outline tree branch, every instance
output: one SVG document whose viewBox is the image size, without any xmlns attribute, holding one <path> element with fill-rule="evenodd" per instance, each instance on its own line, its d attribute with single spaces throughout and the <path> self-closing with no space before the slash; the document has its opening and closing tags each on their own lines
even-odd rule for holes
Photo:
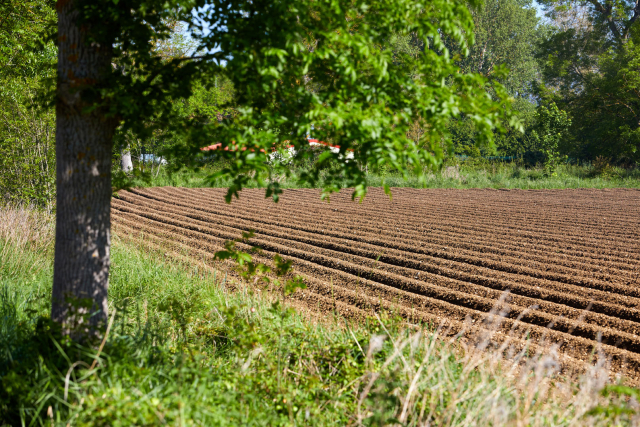
<svg viewBox="0 0 640 427">
<path fill-rule="evenodd" d="M 624 39 L 628 38 L 629 33 L 634 23 L 638 18 L 640 15 L 640 0 L 636 0 L 634 9 L 633 10 L 633 16 L 630 18 L 625 27 L 624 34 Z"/>
<path fill-rule="evenodd" d="M 597 0 L 587 0 L 595 7 L 596 11 L 600 12 L 607 22 L 612 33 L 615 38 L 619 42 L 623 41 L 623 37 L 615 23 L 615 22 L 612 18 L 612 5 L 605 6 Z"/>
</svg>

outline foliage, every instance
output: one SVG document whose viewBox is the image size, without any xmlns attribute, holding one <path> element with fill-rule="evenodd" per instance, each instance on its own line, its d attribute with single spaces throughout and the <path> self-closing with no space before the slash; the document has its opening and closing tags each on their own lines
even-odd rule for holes
<svg viewBox="0 0 640 427">
<path fill-rule="evenodd" d="M 537 109 L 535 115 L 535 124 L 531 134 L 536 147 L 544 154 L 544 170 L 547 175 L 555 176 L 558 165 L 561 161 L 566 160 L 566 156 L 560 155 L 559 148 L 561 142 L 566 136 L 571 125 L 571 121 L 566 112 L 559 109 L 555 103 L 551 103 L 548 108 L 541 104 Z"/>
<path fill-rule="evenodd" d="M 545 7 L 548 15 L 566 29 L 572 28 L 581 31 L 591 31 L 604 36 L 603 43 L 610 45 L 621 45 L 629 39 L 640 14 L 640 10 L 634 0 L 609 0 L 603 3 L 598 0 L 541 0 L 540 4 Z"/>
<path fill-rule="evenodd" d="M 524 0 L 487 0 L 479 7 L 472 10 L 474 25 L 474 32 L 475 42 L 470 48 L 468 57 L 454 47 L 454 52 L 459 55 L 458 61 L 463 72 L 475 72 L 490 78 L 500 66 L 505 66 L 510 70 L 502 81 L 506 88 L 513 96 L 526 97 L 531 93 L 531 84 L 538 76 L 538 66 L 535 56 L 537 44 L 544 34 L 544 27 L 540 26 L 536 11 L 531 2 Z"/>
<path fill-rule="evenodd" d="M 634 2 L 623 0 L 603 3 L 592 1 L 573 1 L 569 2 L 545 1 L 548 14 L 557 21 L 555 32 L 541 44 L 539 53 L 544 69 L 544 83 L 539 92 L 543 99 L 556 102 L 560 108 L 569 112 L 573 119 L 571 129 L 572 143 L 562 149 L 565 153 L 587 159 L 593 159 L 598 156 L 605 156 L 620 164 L 633 164 L 639 159 L 638 150 L 640 121 L 639 80 L 640 71 L 638 46 L 640 30 L 637 21 L 640 12 Z"/>
<path fill-rule="evenodd" d="M 532 143 L 531 136 L 529 131 L 535 122 L 536 105 L 531 102 L 530 99 L 522 98 L 517 98 L 514 103 L 514 109 L 519 115 L 522 121 L 525 132 L 523 133 L 512 126 L 507 127 L 505 132 L 496 136 L 496 150 L 498 154 L 502 156 L 521 157 L 525 156 L 532 148 Z"/>
<path fill-rule="evenodd" d="M 205 126 L 218 123 L 225 119 L 232 120 L 238 113 L 235 104 L 235 91 L 231 82 L 224 74 L 213 76 L 213 85 L 209 84 L 200 80 L 195 80 L 193 84 L 193 93 L 187 98 L 176 101 L 173 105 L 173 112 L 179 120 L 189 122 L 193 126 Z M 149 144 L 146 151 L 160 154 L 171 153 L 172 149 L 178 150 L 188 144 L 188 136 L 180 130 L 176 131 L 170 130 L 155 132 L 159 136 L 154 140 L 156 144 Z M 170 166 L 171 170 L 178 170 L 184 166 L 180 163 L 173 162 Z M 203 155 L 203 160 L 211 160 L 215 155 L 210 152 Z M 210 145 L 215 141 L 211 140 L 206 145 Z M 196 168 L 200 165 L 196 162 Z"/>
<path fill-rule="evenodd" d="M 148 178 L 159 173 L 160 159 L 166 159 L 162 153 L 177 143 L 184 143 L 184 135 L 163 127 L 159 122 L 167 121 L 162 116 L 163 111 L 160 109 L 151 115 L 140 118 L 139 122 L 146 128 L 152 130 L 141 138 L 124 123 L 118 130 L 115 137 L 114 152 L 114 166 L 119 165 L 119 158 L 124 151 L 129 151 L 138 167 L 137 173 Z M 211 78 L 207 76 L 204 81 L 195 76 L 189 97 L 174 99 L 168 107 L 174 120 L 185 122 L 205 123 L 222 120 L 223 116 L 230 118 L 236 114 L 232 106 L 234 91 L 230 81 L 223 75 L 216 75 Z M 166 21 L 168 36 L 154 38 L 151 54 L 159 59 L 161 63 L 167 65 L 174 61 L 183 61 L 196 53 L 197 43 L 186 31 L 186 24 L 176 21 L 174 17 L 169 17 Z M 130 74 L 133 80 L 137 82 L 144 81 L 145 75 L 139 68 L 131 66 L 121 59 L 118 70 L 124 74 Z M 114 187 L 121 188 L 127 185 L 127 177 L 115 167 L 118 181 Z M 210 79 L 213 83 L 210 87 L 206 84 Z"/>
<path fill-rule="evenodd" d="M 534 115 L 536 107 L 528 100 L 521 98 L 515 98 L 513 105 L 513 111 L 519 116 L 522 125 L 526 131 L 523 133 L 519 126 L 505 125 L 502 132 L 496 132 L 494 136 L 494 145 L 481 144 L 475 137 L 475 128 L 472 122 L 465 118 L 451 121 L 449 127 L 452 137 L 454 155 L 469 156 L 474 158 L 487 157 L 523 157 L 533 148 L 529 130 L 532 126 L 535 119 Z"/>
<path fill-rule="evenodd" d="M 190 2 L 149 0 L 143 3 L 130 0 L 100 7 L 89 1 L 79 3 L 84 22 L 96 42 L 115 46 L 114 59 L 133 72 L 126 74 L 114 72 L 106 86 L 99 89 L 107 112 L 122 119 L 122 132 L 133 131 L 139 138 L 150 137 L 156 128 L 183 135 L 189 145 L 172 149 L 176 164 L 194 166 L 200 147 L 221 142 L 220 157 L 234 160 L 213 179 L 232 178 L 229 198 L 252 180 L 267 188 L 267 194 L 278 195 L 279 188 L 265 163 L 267 152 L 283 146 L 285 139 L 298 148 L 306 146 L 306 135 L 314 124 L 318 138 L 339 144 L 342 153 L 325 153 L 316 161 L 317 166 L 299 177 L 301 181 L 323 186 L 328 193 L 344 183 L 356 189 L 353 196 L 364 196 L 366 179 L 358 164 L 389 164 L 403 173 L 423 171 L 423 164 L 437 165 L 442 159 L 442 142 L 448 143 L 446 123 L 449 117 L 464 113 L 474 121 L 481 139 L 491 140 L 493 128 L 510 119 L 508 94 L 497 85 L 495 100 L 485 90 L 486 80 L 477 75 L 459 73 L 441 38 L 445 35 L 465 49 L 473 24 L 465 0 L 440 0 L 434 2 L 394 1 L 375 2 L 332 0 L 311 3 L 304 1 L 194 1 Z M 217 75 L 225 75 L 234 86 L 238 114 L 231 120 L 202 122 L 180 118 L 172 103 L 193 94 L 195 80 L 209 88 Z M 162 61 L 153 51 L 151 40 L 167 40 L 171 31 L 165 23 L 169 15 L 188 24 L 199 45 L 193 56 Z M 411 34 L 428 46 L 415 57 L 400 53 L 403 62 L 396 61 L 389 40 L 397 34 Z M 421 117 L 430 125 L 419 144 L 405 136 L 410 125 Z M 339 161 L 341 173 L 320 179 L 319 170 L 331 158 Z M 357 162 L 340 161 L 347 149 L 355 149 Z M 152 123 L 143 121 L 147 117 L 155 117 Z"/>
<path fill-rule="evenodd" d="M 24 201 L 49 209 L 53 206 L 55 169 L 54 148 L 55 121 L 52 109 L 48 106 L 42 107 L 41 93 L 53 76 L 56 51 L 52 43 L 47 40 L 50 24 L 55 18 L 50 2 L 43 0 L 28 0 L 23 2 L 0 2 L 0 14 L 3 18 L 0 24 L 0 199 L 11 201 Z"/>
<path fill-rule="evenodd" d="M 640 400 L 640 390 L 635 388 L 617 384 L 613 385 L 608 385 L 603 388 L 601 392 L 603 396 L 608 397 L 611 395 L 618 395 L 632 398 L 636 402 L 636 405 L 631 405 L 626 401 L 618 402 L 614 404 L 604 405 L 599 405 L 590 410 L 586 415 L 604 415 L 610 418 L 615 418 L 624 415 L 635 415 L 638 411 L 634 408 Z"/>
<path fill-rule="evenodd" d="M 290 295 L 298 289 L 305 289 L 306 285 L 303 281 L 302 277 L 296 276 L 291 279 L 284 279 L 284 282 L 279 281 L 292 271 L 292 260 L 285 260 L 277 254 L 273 257 L 273 268 L 263 263 L 257 263 L 253 261 L 252 254 L 256 253 L 260 253 L 260 248 L 251 246 L 249 252 L 245 252 L 236 248 L 236 244 L 240 242 L 247 244 L 254 235 L 253 231 L 243 232 L 241 238 L 225 242 L 225 250 L 219 251 L 215 253 L 215 259 L 223 261 L 231 258 L 236 264 L 236 269 L 242 279 L 246 281 L 251 281 L 255 284 L 260 282 L 271 283 L 273 280 L 268 277 L 269 273 L 273 273 L 276 277 L 272 282 L 276 287 L 282 289 L 283 296 Z"/>
<path fill-rule="evenodd" d="M 592 163 L 592 173 L 591 171 L 592 176 L 606 177 L 610 177 L 615 176 L 616 173 L 615 168 L 610 165 L 610 160 L 603 156 L 597 156 Z"/>
<path fill-rule="evenodd" d="M 46 208 L 51 209 L 55 198 L 55 145 L 54 141 L 55 129 L 55 118 L 51 109 L 40 107 L 37 97 L 41 82 L 41 76 L 26 76 L 0 80 L 0 152 L 0 199 L 13 202 L 22 201 Z"/>
<path fill-rule="evenodd" d="M 537 44 L 546 35 L 546 28 L 540 24 L 535 10 L 530 2 L 518 0 L 489 0 L 472 10 L 475 43 L 470 46 L 468 56 L 454 43 L 450 42 L 448 44 L 462 71 L 469 73 L 478 73 L 493 81 L 503 84 L 508 93 L 515 98 L 511 108 L 517 113 L 526 127 L 532 119 L 532 113 L 535 108 L 532 83 L 539 78 L 539 65 L 536 59 Z M 494 145 L 486 146 L 480 143 L 475 136 L 476 131 L 473 121 L 463 116 L 450 121 L 449 128 L 452 135 L 454 150 L 456 154 L 475 157 L 484 156 L 512 156 L 521 155 L 527 150 L 528 140 L 519 127 L 515 127 L 505 124 L 503 132 L 496 132 Z M 499 71 L 505 67 L 510 71 L 504 74 Z"/>
<path fill-rule="evenodd" d="M 11 1 L 3 0 L 0 4 L 0 14 L 3 18 L 0 22 L 0 65 L 0 75 L 5 76 L 9 75 L 20 76 L 25 72 L 31 72 L 41 68 L 42 60 L 39 56 L 42 49 L 48 50 L 46 45 L 51 35 L 52 25 L 55 21 L 55 14 L 53 8 L 53 2 L 49 0 L 33 0 Z M 51 57 L 46 59 L 50 61 Z"/>
</svg>

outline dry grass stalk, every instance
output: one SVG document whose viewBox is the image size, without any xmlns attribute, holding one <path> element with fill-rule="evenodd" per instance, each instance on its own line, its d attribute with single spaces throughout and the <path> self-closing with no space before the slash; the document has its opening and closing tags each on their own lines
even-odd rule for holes
<svg viewBox="0 0 640 427">
<path fill-rule="evenodd" d="M 618 397 L 603 397 L 601 391 L 612 379 L 606 356 L 599 350 L 595 352 L 593 363 L 585 363 L 583 371 L 577 372 L 562 369 L 567 359 L 558 350 L 558 345 L 542 341 L 522 347 L 513 343 L 523 343 L 523 337 L 510 333 L 506 337 L 500 333 L 502 322 L 508 312 L 506 293 L 487 316 L 484 322 L 467 322 L 468 330 L 448 339 L 449 331 L 442 327 L 435 332 L 419 331 L 394 340 L 394 350 L 384 363 L 385 368 L 365 375 L 359 385 L 359 403 L 356 425 L 362 425 L 383 405 L 380 391 L 389 389 L 390 383 L 396 387 L 391 391 L 399 403 L 395 406 L 397 426 L 539 426 L 554 425 L 581 426 L 612 425 L 612 418 L 590 417 L 587 413 L 597 405 L 619 405 L 623 399 Z M 630 425 L 638 425 L 640 418 L 631 417 Z M 452 368 L 462 371 L 459 375 L 452 375 Z M 463 335 L 475 340 L 462 340 Z M 368 397 L 370 405 L 363 405 Z"/>
<path fill-rule="evenodd" d="M 29 265 L 28 260 L 33 252 L 48 253 L 53 250 L 55 223 L 53 219 L 53 215 L 23 206 L 0 205 L 0 269 L 18 274 L 15 270 L 20 265 Z M 30 265 L 28 274 L 32 274 L 42 266 Z M 15 254 L 22 256 L 24 260 L 15 259 Z M 12 260 L 9 254 L 14 254 Z"/>
<path fill-rule="evenodd" d="M 29 206 L 17 205 L 0 206 L 0 240 L 11 243 L 20 247 L 27 246 L 35 250 L 47 250 L 53 246 L 54 238 L 55 221 L 52 214 L 36 210 Z"/>
</svg>

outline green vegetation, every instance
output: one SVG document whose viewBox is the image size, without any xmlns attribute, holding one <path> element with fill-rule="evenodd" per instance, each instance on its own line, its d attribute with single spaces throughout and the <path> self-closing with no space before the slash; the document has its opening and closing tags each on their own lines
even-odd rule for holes
<svg viewBox="0 0 640 427">
<path fill-rule="evenodd" d="M 40 207 L 51 208 L 55 199 L 55 115 L 52 106 L 42 104 L 41 89 L 54 78 L 56 50 L 52 43 L 46 43 L 43 31 L 55 18 L 55 11 L 44 1 L 38 0 L 0 2 L 0 14 L 4 17 L 0 27 L 0 199 L 11 201 L 27 201 Z"/>
<path fill-rule="evenodd" d="M 640 87 L 640 26 L 638 22 L 640 9 L 634 0 L 609 0 L 605 2 L 576 0 L 565 1 L 553 0 L 540 0 L 553 24 L 551 30 L 540 45 L 537 53 L 542 69 L 542 74 L 536 90 L 542 104 L 555 102 L 560 109 L 567 111 L 572 122 L 569 133 L 561 145 L 564 154 L 574 157 L 592 159 L 601 156 L 619 164 L 637 164 L 640 154 L 640 99 L 638 95 Z"/>
<path fill-rule="evenodd" d="M 331 192 L 347 187 L 364 197 L 367 186 L 534 188 L 637 187 L 640 138 L 640 11 L 633 0 L 542 1 L 550 21 L 541 24 L 530 0 L 440 0 L 346 1 L 166 0 L 70 1 L 27 0 L 0 2 L 0 198 L 0 206 L 21 201 L 51 213 L 60 202 L 54 287 L 51 220 L 43 213 L 3 208 L 0 219 L 0 419 L 9 425 L 254 424 L 258 425 L 487 424 L 581 424 L 588 410 L 601 403 L 592 421 L 610 425 L 615 414 L 627 415 L 625 388 L 610 388 L 599 398 L 602 372 L 592 372 L 578 385 L 550 373 L 536 361 L 520 372 L 491 352 L 477 353 L 434 339 L 433 331 L 419 335 L 388 313 L 364 327 L 347 327 L 341 318 L 328 325 L 314 325 L 269 296 L 231 291 L 225 275 L 163 260 L 163 255 L 118 239 L 113 252 L 113 274 L 109 288 L 109 196 L 112 189 L 133 185 L 219 186 L 229 188 L 228 199 L 245 187 L 262 187 L 276 201 L 283 187 L 312 186 Z M 340 152 L 308 153 L 307 134 L 340 146 Z M 70 323 L 89 319 L 97 335 L 71 340 Z M 289 144 L 299 149 L 292 163 L 271 164 L 266 157 L 275 148 L 282 156 Z M 117 160 L 132 152 L 135 169 L 122 171 Z M 221 143 L 214 161 L 200 147 Z M 482 159 L 491 156 L 519 158 L 510 164 Z M 94 298 L 87 307 L 67 296 Z M 348 150 L 354 150 L 355 161 L 344 161 Z M 154 161 L 137 160 L 148 153 Z"/>
<path fill-rule="evenodd" d="M 48 317 L 52 260 L 52 224 L 49 216 L 22 209 L 3 209 L 0 213 L 6 219 L 0 227 L 0 418 L 4 425 L 208 425 L 385 425 L 401 423 L 408 426 L 431 425 L 611 425 L 629 419 L 624 387 L 603 389 L 604 368 L 595 368 L 580 379 L 557 377 L 548 358 L 534 359 L 520 369 L 517 360 L 501 361 L 498 354 L 438 339 L 432 329 L 409 327 L 393 318 L 393 313 L 382 313 L 359 327 L 337 316 L 319 324 L 279 303 L 278 296 L 249 291 L 239 282 L 232 283 L 222 274 L 168 260 L 163 254 L 147 250 L 134 240 L 115 239 L 111 288 L 112 322 L 106 340 L 80 345 L 62 337 Z"/>
<path fill-rule="evenodd" d="M 385 168 L 367 172 L 367 185 L 371 187 L 382 187 L 386 184 L 391 187 L 434 188 L 492 188 L 533 189 L 594 188 L 640 188 L 640 170 L 624 168 L 610 165 L 605 159 L 598 159 L 592 163 L 577 165 L 562 163 L 555 165 L 555 174 L 550 174 L 546 166 L 528 167 L 520 161 L 510 162 L 470 158 L 465 160 L 461 159 L 447 159 L 440 171 L 430 171 L 423 182 L 411 175 L 407 178 Z M 169 186 L 197 188 L 211 186 L 225 188 L 229 185 L 228 181 L 222 180 L 212 184 L 210 178 L 221 166 L 215 163 L 203 167 L 197 171 L 184 170 L 174 173 L 169 173 L 166 168 L 161 168 L 156 176 L 149 180 L 138 179 L 134 181 L 134 185 L 142 187 Z M 280 188 L 311 188 L 297 181 L 297 169 L 292 169 L 291 177 L 278 176 Z M 339 173 L 329 167 L 322 174 Z"/>
<path fill-rule="evenodd" d="M 557 175 L 557 168 L 560 162 L 567 159 L 566 155 L 562 156 L 559 152 L 559 145 L 562 139 L 568 134 L 568 130 L 571 125 L 571 121 L 567 116 L 566 112 L 559 109 L 553 102 L 548 108 L 542 105 L 536 110 L 535 117 L 536 124 L 535 129 L 531 131 L 533 139 L 540 148 L 544 163 L 545 176 L 553 176 Z"/>
</svg>

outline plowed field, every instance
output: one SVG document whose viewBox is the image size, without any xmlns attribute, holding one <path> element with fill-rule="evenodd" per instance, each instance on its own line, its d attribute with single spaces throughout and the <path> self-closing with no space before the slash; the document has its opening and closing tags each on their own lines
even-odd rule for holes
<svg viewBox="0 0 640 427">
<path fill-rule="evenodd" d="M 239 238 L 241 231 L 252 229 L 257 232 L 250 243 L 263 249 L 258 260 L 267 261 L 276 253 L 293 260 L 296 272 L 304 277 L 309 288 L 295 293 L 296 300 L 320 311 L 335 310 L 348 317 L 364 317 L 372 311 L 387 309 L 406 317 L 409 323 L 427 322 L 446 327 L 451 334 L 470 329 L 466 326 L 483 323 L 492 309 L 502 310 L 506 317 L 495 333 L 519 347 L 527 336 L 535 350 L 555 343 L 573 364 L 589 360 L 597 347 L 609 357 L 612 368 L 637 382 L 640 376 L 640 190 L 547 190 L 535 191 L 394 189 L 392 201 L 379 189 L 371 189 L 363 203 L 352 202 L 349 191 L 332 195 L 330 204 L 320 200 L 319 190 L 286 190 L 277 204 L 264 197 L 264 190 L 243 190 L 240 199 L 227 206 L 224 202 L 225 189 L 182 189 L 165 187 L 124 191 L 113 202 L 112 222 L 117 233 L 134 233 L 154 247 L 171 248 L 167 254 L 195 257 L 206 262 L 229 239 Z"/>
</svg>

